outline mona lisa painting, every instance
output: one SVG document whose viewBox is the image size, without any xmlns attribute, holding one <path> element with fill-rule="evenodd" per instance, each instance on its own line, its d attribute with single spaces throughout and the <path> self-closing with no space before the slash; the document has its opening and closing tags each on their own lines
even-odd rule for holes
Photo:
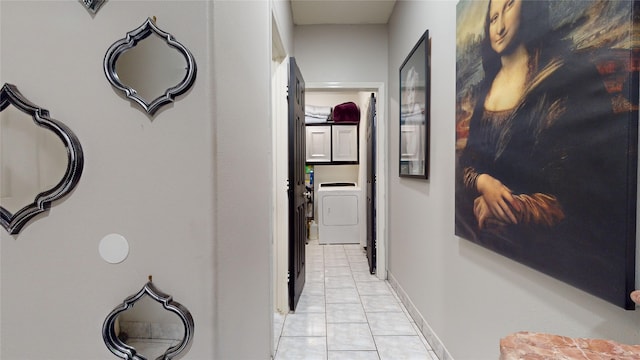
<svg viewBox="0 0 640 360">
<path fill-rule="evenodd" d="M 640 15 L 639 1 L 613 0 L 536 1 L 532 0 L 461 0 L 457 6 L 456 97 L 456 169 L 455 234 L 625 309 L 636 308 L 629 296 L 635 285 L 638 113 L 640 57 L 640 24 L 633 20 Z"/>
</svg>

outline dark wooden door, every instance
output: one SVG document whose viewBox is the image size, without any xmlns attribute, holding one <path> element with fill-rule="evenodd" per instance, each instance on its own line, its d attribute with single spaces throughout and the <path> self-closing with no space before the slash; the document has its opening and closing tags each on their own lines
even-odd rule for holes
<svg viewBox="0 0 640 360">
<path fill-rule="evenodd" d="M 367 128 L 366 132 L 367 150 L 367 179 L 366 192 L 367 220 L 366 243 L 367 256 L 369 264 L 369 269 L 371 274 L 376 273 L 376 117 L 376 101 L 375 94 L 372 93 L 369 103 L 367 113 Z"/>
<path fill-rule="evenodd" d="M 289 215 L 289 306 L 291 311 L 295 310 L 297 304 L 305 283 L 305 261 L 306 229 L 306 220 L 305 171 L 305 139 L 306 135 L 304 118 L 305 106 L 305 83 L 293 56 L 289 63 L 290 69 L 289 74 L 288 97 L 288 154 L 289 158 L 288 181 Z"/>
</svg>

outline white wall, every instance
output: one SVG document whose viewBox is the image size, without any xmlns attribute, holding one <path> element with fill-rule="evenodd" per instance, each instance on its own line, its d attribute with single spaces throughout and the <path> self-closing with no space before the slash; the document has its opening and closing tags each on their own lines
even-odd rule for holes
<svg viewBox="0 0 640 360">
<path fill-rule="evenodd" d="M 287 54 L 293 54 L 293 48 L 294 44 L 293 35 L 294 27 L 290 4 L 289 0 L 270 0 L 271 4 L 272 12 L 274 15 L 275 21 L 277 25 L 283 45 L 284 49 Z"/>
<path fill-rule="evenodd" d="M 624 310 L 453 235 L 454 229 L 454 192 L 455 52 L 456 1 L 398 1 L 389 24 L 389 150 L 389 271 L 456 360 L 498 359 L 500 338 L 512 332 L 523 330 L 546 332 L 578 337 L 606 338 L 632 344 L 640 343 L 640 313 Z M 431 168 L 429 181 L 399 178 L 397 174 L 398 142 L 398 119 L 398 101 L 399 87 L 397 73 L 400 65 L 426 28 L 430 30 L 432 63 L 431 104 Z"/>
<path fill-rule="evenodd" d="M 140 290 L 151 274 L 157 287 L 168 293 L 189 309 L 195 321 L 194 341 L 186 359 L 233 358 L 269 359 L 271 346 L 269 261 L 271 225 L 269 196 L 271 188 L 271 138 L 269 134 L 269 28 L 271 20 L 267 1 L 220 2 L 216 1 L 108 1 L 96 15 L 91 15 L 77 0 L 51 1 L 0 1 L 0 82 L 14 83 L 29 100 L 50 110 L 52 116 L 68 125 L 80 139 L 85 155 L 84 171 L 75 192 L 53 206 L 48 214 L 28 224 L 19 235 L 11 236 L 0 229 L 0 359 L 115 359 L 102 341 L 101 330 L 105 316 L 126 297 Z M 157 16 L 157 26 L 171 33 L 193 53 L 199 68 L 193 88 L 152 118 L 121 96 L 107 81 L 102 70 L 103 57 L 108 47 L 150 16 Z M 99 239 L 114 231 L 129 239 L 130 255 L 122 264 L 106 264 L 98 254 Z"/>
<path fill-rule="evenodd" d="M 215 324 L 216 359 L 269 359 L 273 341 L 271 337 L 273 312 L 271 292 L 272 282 L 270 257 L 272 253 L 273 195 L 271 116 L 271 41 L 270 36 L 271 14 L 269 1 L 214 1 L 213 29 L 215 36 L 213 45 L 215 76 L 213 83 L 215 96 L 216 142 L 215 152 L 216 186 L 214 194 L 216 198 L 216 266 L 214 270 L 216 281 Z"/>
<path fill-rule="evenodd" d="M 294 39 L 295 57 L 306 83 L 335 81 L 346 82 L 387 82 L 387 29 L 385 25 L 305 25 L 294 27 Z"/>
</svg>

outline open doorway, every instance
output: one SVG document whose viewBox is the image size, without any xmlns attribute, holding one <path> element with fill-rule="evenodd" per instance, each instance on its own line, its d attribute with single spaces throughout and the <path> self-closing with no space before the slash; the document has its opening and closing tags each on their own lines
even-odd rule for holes
<svg viewBox="0 0 640 360">
<path fill-rule="evenodd" d="M 272 104 L 273 170 L 273 179 L 274 187 L 272 195 L 273 201 L 273 252 L 272 256 L 273 286 L 273 308 L 275 314 L 285 314 L 289 312 L 288 275 L 289 261 L 288 230 L 290 225 L 288 219 L 287 176 L 288 163 L 287 142 L 287 89 L 289 62 L 280 38 L 276 21 L 272 21 Z M 386 188 L 387 156 L 386 91 L 384 82 L 306 82 L 306 97 L 311 93 L 322 92 L 326 93 L 337 92 L 360 92 L 367 98 L 374 92 L 377 101 L 376 162 L 376 201 L 377 213 L 376 220 L 377 248 L 376 253 L 377 263 L 376 276 L 381 279 L 387 278 L 386 260 Z M 357 182 L 361 184 L 367 183 L 364 168 L 362 173 L 356 172 Z M 360 164 L 366 164 L 366 152 L 360 151 Z M 365 131 L 361 128 L 361 146 L 365 146 L 366 141 L 362 137 Z M 366 221 L 362 221 L 363 227 L 361 233 L 365 233 Z M 362 245 L 367 241 L 363 235 Z M 366 212 L 360 216 L 366 219 Z M 276 315 L 274 322 L 278 323 Z M 305 68 L 301 68 L 303 75 Z"/>
<path fill-rule="evenodd" d="M 384 83 L 374 82 L 307 82 L 306 87 L 307 104 L 311 104 L 315 101 L 320 102 L 322 100 L 337 104 L 342 100 L 352 98 L 361 107 L 361 123 L 359 133 L 359 165 L 350 170 L 355 173 L 355 182 L 364 186 L 367 182 L 367 133 L 366 129 L 367 123 L 367 108 L 371 95 L 375 95 L 376 107 L 375 158 L 376 179 L 375 188 L 376 196 L 375 205 L 377 214 L 375 218 L 376 240 L 377 245 L 375 254 L 377 267 L 376 276 L 380 279 L 386 279 L 387 275 L 386 262 L 386 192 L 387 147 L 386 136 L 387 131 L 385 103 L 386 96 Z M 314 186 L 317 191 L 317 184 L 323 181 L 330 181 L 335 180 L 335 167 L 326 169 L 325 174 L 314 174 L 315 182 Z M 360 245 L 366 248 L 367 221 L 362 221 L 360 232 Z M 367 219 L 367 210 L 364 206 L 359 214 L 362 219 Z"/>
<path fill-rule="evenodd" d="M 287 210 L 287 168 L 288 164 L 287 149 L 287 111 L 286 90 L 288 62 L 284 58 L 273 73 L 274 84 L 273 115 L 274 147 L 274 205 L 274 278 L 274 311 L 283 314 L 289 312 L 288 295 L 288 256 L 287 235 L 288 231 Z M 313 102 L 318 94 L 340 98 L 340 94 L 351 93 L 363 97 L 362 104 L 366 104 L 370 95 L 374 93 L 377 99 L 376 164 L 376 206 L 377 210 L 376 223 L 377 242 L 376 255 L 377 262 L 376 276 L 381 279 L 387 279 L 386 262 L 386 193 L 387 145 L 386 136 L 387 132 L 385 102 L 386 96 L 384 83 L 374 82 L 342 83 L 330 82 L 325 83 L 306 83 L 307 104 Z M 362 169 L 354 170 L 353 175 L 358 183 L 365 184 L 367 180 L 366 176 L 366 150 L 360 149 L 360 162 Z M 361 245 L 366 246 L 366 221 L 363 221 L 361 232 L 362 236 Z M 366 133 L 363 128 L 360 132 L 361 140 L 359 146 L 366 147 Z M 362 209 L 361 219 L 366 219 L 366 208 Z M 318 183 L 320 179 L 316 179 L 314 186 Z"/>
</svg>

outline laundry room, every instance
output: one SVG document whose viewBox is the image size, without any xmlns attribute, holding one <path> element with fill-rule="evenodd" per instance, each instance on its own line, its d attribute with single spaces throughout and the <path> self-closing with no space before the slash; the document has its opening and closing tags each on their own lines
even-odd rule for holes
<svg viewBox="0 0 640 360">
<path fill-rule="evenodd" d="M 347 243 L 359 243 L 364 245 L 366 240 L 365 226 L 366 222 L 365 194 L 363 184 L 366 184 L 366 143 L 367 111 L 372 92 L 368 91 L 322 89 L 320 90 L 308 90 L 305 95 L 306 151 L 307 162 L 305 179 L 308 190 L 307 214 L 309 234 L 309 240 L 317 240 L 322 244 Z"/>
</svg>

